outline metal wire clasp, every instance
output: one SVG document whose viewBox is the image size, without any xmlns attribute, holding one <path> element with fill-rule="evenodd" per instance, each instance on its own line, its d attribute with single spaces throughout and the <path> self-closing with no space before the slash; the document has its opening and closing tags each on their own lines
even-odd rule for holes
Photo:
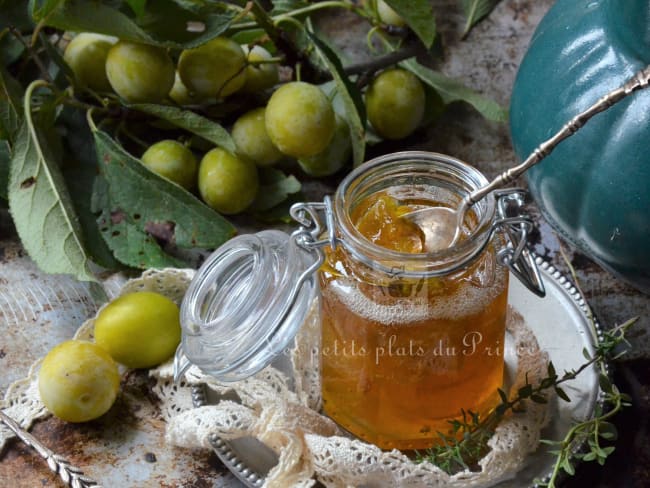
<svg viewBox="0 0 650 488">
<path fill-rule="evenodd" d="M 497 203 L 497 218 L 493 225 L 492 231 L 498 231 L 502 232 L 507 242 L 505 247 L 498 251 L 497 257 L 502 264 L 508 267 L 513 274 L 531 291 L 541 297 L 545 297 L 545 288 L 541 276 L 531 252 L 527 248 L 528 237 L 534 225 L 532 220 L 527 216 L 520 213 L 524 203 L 525 190 L 518 188 L 511 188 L 502 190 L 496 190 L 495 195 Z"/>
<path fill-rule="evenodd" d="M 292 243 L 314 256 L 314 261 L 299 277 L 296 282 L 296 296 L 302 283 L 311 278 L 314 273 L 318 270 L 324 261 L 324 255 L 322 248 L 329 245 L 332 249 L 336 248 L 337 243 L 331 199 L 329 196 L 325 196 L 323 202 L 302 202 L 294 204 L 290 209 L 290 216 L 300 225 L 291 235 Z M 325 215 L 325 226 L 321 218 L 321 213 Z M 322 237 L 327 229 L 327 238 Z"/>
</svg>

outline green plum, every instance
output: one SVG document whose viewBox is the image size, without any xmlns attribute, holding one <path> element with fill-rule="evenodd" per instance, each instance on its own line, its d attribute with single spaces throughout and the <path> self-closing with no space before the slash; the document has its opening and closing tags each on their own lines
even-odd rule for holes
<svg viewBox="0 0 650 488">
<path fill-rule="evenodd" d="M 156 46 L 124 41 L 120 41 L 109 50 L 106 62 L 106 73 L 111 86 L 118 95 L 128 102 L 133 103 L 158 103 L 167 97 L 174 83 L 174 65 L 166 50 Z"/>
<path fill-rule="evenodd" d="M 322 90 L 316 86 L 305 82 L 290 82 L 283 85 L 273 93 L 267 105 L 265 119 L 267 132 L 272 142 L 282 153 L 297 158 L 303 158 L 313 156 L 321 152 L 326 148 L 333 136 L 335 127 L 335 116 L 334 111 L 329 100 Z"/>
<path fill-rule="evenodd" d="M 202 98 L 223 98 L 241 89 L 246 80 L 246 57 L 240 45 L 225 37 L 217 37 L 198 47 L 182 51 L 178 65 L 178 72 L 182 81 L 189 91 Z"/>
<path fill-rule="evenodd" d="M 239 117 L 233 126 L 232 131 L 232 136 L 237 148 L 237 152 L 241 156 L 249 159 L 259 166 L 269 166 L 274 164 L 281 159 L 283 155 L 272 142 L 267 133 L 265 122 L 265 108 L 261 107 L 250 111 Z"/>
<path fill-rule="evenodd" d="M 241 90 L 242 92 L 251 93 L 257 93 L 272 87 L 278 83 L 279 77 L 277 64 L 271 62 L 259 64 L 249 64 L 251 63 L 263 61 L 271 59 L 271 55 L 266 49 L 261 46 L 255 45 L 250 49 L 246 46 L 241 46 L 247 58 L 246 76 L 246 80 Z"/>
<path fill-rule="evenodd" d="M 84 422 L 95 419 L 107 412 L 113 404 L 119 391 L 120 377 L 117 364 L 106 351 L 95 343 L 77 340 L 68 340 L 52 348 L 45 357 L 41 365 L 38 378 L 38 388 L 41 400 L 48 410 L 54 415 L 68 422 Z"/>
<path fill-rule="evenodd" d="M 111 90 L 111 86 L 108 79 L 105 68 L 109 50 L 117 42 L 117 38 L 93 33 L 80 33 L 71 40 L 64 51 L 64 60 L 71 69 L 74 74 L 76 81 L 81 85 L 98 92 L 106 92 Z"/>
<path fill-rule="evenodd" d="M 400 15 L 383 0 L 377 0 L 377 10 L 380 20 L 386 24 L 391 25 L 398 27 L 402 27 L 406 25 L 405 21 Z"/>
<path fill-rule="evenodd" d="M 175 140 L 164 140 L 156 143 L 149 147 L 141 157 L 142 163 L 148 168 L 154 172 L 164 177 L 189 190 L 195 186 L 196 182 L 198 168 L 198 164 L 194 155 L 187 147 Z"/>
<path fill-rule="evenodd" d="M 421 82 L 417 77 L 408 71 L 398 68 L 383 71 L 373 80 L 368 89 L 365 96 L 368 119 L 378 134 L 385 139 L 401 139 L 411 134 L 419 125 L 424 115 L 425 103 L 425 92 Z"/>
<path fill-rule="evenodd" d="M 298 160 L 299 166 L 309 175 L 317 177 L 329 176 L 340 170 L 349 159 L 351 155 L 352 147 L 349 126 L 344 118 L 336 113 L 336 128 L 331 141 L 324 151 L 316 155 Z"/>
<path fill-rule="evenodd" d="M 259 179 L 257 169 L 254 163 L 246 159 L 235 156 L 221 148 L 215 148 L 204 155 L 199 167 L 198 184 L 200 195 L 207 204 L 220 213 L 226 215 L 236 214 L 245 210 L 255 199 L 259 185 Z"/>
</svg>

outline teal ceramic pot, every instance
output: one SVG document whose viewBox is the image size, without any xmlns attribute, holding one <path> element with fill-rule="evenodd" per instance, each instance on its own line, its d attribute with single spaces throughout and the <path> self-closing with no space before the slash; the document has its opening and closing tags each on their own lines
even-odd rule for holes
<svg viewBox="0 0 650 488">
<path fill-rule="evenodd" d="M 527 173 L 531 192 L 548 221 L 569 241 L 604 267 L 646 293 L 650 293 L 650 88 L 637 93 L 593 118 L 573 136 L 560 144 L 551 155 Z M 609 91 L 619 87 L 635 73 L 650 63 L 650 0 L 558 0 L 538 26 L 516 78 L 511 101 L 511 132 L 516 154 L 523 159 L 573 117 Z"/>
</svg>

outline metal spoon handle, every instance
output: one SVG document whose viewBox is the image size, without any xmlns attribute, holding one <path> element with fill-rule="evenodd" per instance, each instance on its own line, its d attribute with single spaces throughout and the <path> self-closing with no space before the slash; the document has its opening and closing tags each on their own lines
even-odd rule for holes
<svg viewBox="0 0 650 488">
<path fill-rule="evenodd" d="M 82 470 L 74 466 L 69 462 L 46 447 L 33 436 L 24 430 L 10 417 L 0 410 L 0 419 L 21 440 L 27 445 L 33 448 L 41 457 L 45 459 L 51 471 L 58 474 L 62 481 L 72 488 L 102 488 L 97 482 L 87 477 L 83 474 Z"/>
<path fill-rule="evenodd" d="M 650 84 L 650 65 L 637 73 L 627 82 L 623 86 L 608 93 L 587 109 L 570 120 L 560 131 L 537 147 L 522 163 L 503 172 L 487 185 L 476 190 L 467 196 L 464 202 L 468 207 L 479 201 L 494 190 L 512 182 L 522 174 L 550 154 L 560 142 L 574 134 L 590 119 L 595 115 L 607 109 L 637 90 L 647 88 Z"/>
</svg>

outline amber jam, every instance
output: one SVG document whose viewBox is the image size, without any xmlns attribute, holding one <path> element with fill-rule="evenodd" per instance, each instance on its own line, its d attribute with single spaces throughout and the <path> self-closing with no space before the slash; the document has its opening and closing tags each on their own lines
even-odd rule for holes
<svg viewBox="0 0 650 488">
<path fill-rule="evenodd" d="M 382 448 L 419 449 L 432 446 L 439 438 L 437 432 L 449 433 L 451 420 L 460 416 L 462 410 L 485 414 L 498 403 L 497 388 L 502 385 L 504 365 L 503 355 L 507 298 L 507 270 L 497 263 L 494 242 L 487 242 L 466 265 L 447 273 L 418 273 L 419 264 L 409 258 L 424 258 L 424 237 L 419 227 L 403 217 L 406 212 L 426 206 L 455 205 L 460 197 L 448 198 L 449 192 L 440 195 L 421 184 L 416 192 L 412 183 L 402 178 L 398 184 L 365 191 L 345 207 L 354 232 L 391 256 L 380 270 L 369 261 L 359 259 L 344 246 L 326 249 L 326 259 L 320 271 L 322 298 L 322 331 L 321 354 L 322 395 L 325 412 L 349 432 Z M 467 242 L 479 224 L 479 218 L 470 212 L 466 223 Z"/>
</svg>

